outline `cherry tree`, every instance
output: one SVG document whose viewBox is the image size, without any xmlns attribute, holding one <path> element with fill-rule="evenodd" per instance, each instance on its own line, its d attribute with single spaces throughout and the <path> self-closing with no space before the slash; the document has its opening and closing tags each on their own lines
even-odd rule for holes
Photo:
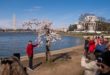
<svg viewBox="0 0 110 75">
<path fill-rule="evenodd" d="M 55 40 L 60 40 L 61 39 L 60 34 L 59 36 L 56 32 L 56 30 L 52 29 L 52 25 L 53 23 L 52 22 L 48 20 L 44 20 L 32 19 L 32 20 L 24 22 L 23 27 L 26 27 L 32 30 L 34 30 L 35 28 L 38 38 L 38 42 L 42 42 L 39 44 L 42 44 L 43 43 L 42 36 L 45 37 L 46 41 L 46 47 L 45 45 L 46 49 L 46 61 L 50 60 L 51 55 L 50 54 L 50 49 L 51 43 L 57 41 Z"/>
</svg>

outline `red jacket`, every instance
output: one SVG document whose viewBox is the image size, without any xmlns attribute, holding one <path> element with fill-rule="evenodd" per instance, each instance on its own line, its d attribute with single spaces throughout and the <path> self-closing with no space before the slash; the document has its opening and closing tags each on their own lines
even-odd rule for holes
<svg viewBox="0 0 110 75">
<path fill-rule="evenodd" d="M 26 52 L 28 56 L 33 56 L 33 48 L 37 46 L 39 44 L 34 45 L 32 44 L 28 44 L 26 48 Z"/>
<path fill-rule="evenodd" d="M 90 40 L 89 43 L 89 52 L 92 53 L 95 51 L 95 44 L 94 40 Z"/>
</svg>

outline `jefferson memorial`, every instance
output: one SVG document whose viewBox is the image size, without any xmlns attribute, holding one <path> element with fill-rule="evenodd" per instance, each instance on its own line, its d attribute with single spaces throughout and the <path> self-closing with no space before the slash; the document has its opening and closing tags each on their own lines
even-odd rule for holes
<svg viewBox="0 0 110 75">
<path fill-rule="evenodd" d="M 95 16 L 86 16 L 83 21 L 78 22 L 77 27 L 77 31 L 81 31 L 93 33 L 96 31 L 97 27 L 96 21 L 98 21 L 98 18 Z"/>
</svg>

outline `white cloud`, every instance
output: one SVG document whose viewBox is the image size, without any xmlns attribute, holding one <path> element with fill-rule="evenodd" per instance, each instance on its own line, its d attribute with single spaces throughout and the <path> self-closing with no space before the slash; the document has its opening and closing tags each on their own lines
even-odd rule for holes
<svg viewBox="0 0 110 75">
<path fill-rule="evenodd" d="M 41 9 L 43 7 L 37 6 L 32 7 L 35 9 Z"/>
<path fill-rule="evenodd" d="M 24 10 L 27 12 L 33 12 L 38 11 L 43 7 L 38 6 L 34 6 L 34 7 L 27 9 Z"/>
</svg>

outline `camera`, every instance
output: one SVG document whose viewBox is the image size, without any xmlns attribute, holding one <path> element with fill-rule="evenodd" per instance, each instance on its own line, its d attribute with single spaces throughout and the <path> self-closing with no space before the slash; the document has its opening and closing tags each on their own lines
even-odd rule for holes
<svg viewBox="0 0 110 75">
<path fill-rule="evenodd" d="M 98 57 L 97 62 L 101 63 L 102 62 L 102 58 L 99 58 Z"/>
</svg>

